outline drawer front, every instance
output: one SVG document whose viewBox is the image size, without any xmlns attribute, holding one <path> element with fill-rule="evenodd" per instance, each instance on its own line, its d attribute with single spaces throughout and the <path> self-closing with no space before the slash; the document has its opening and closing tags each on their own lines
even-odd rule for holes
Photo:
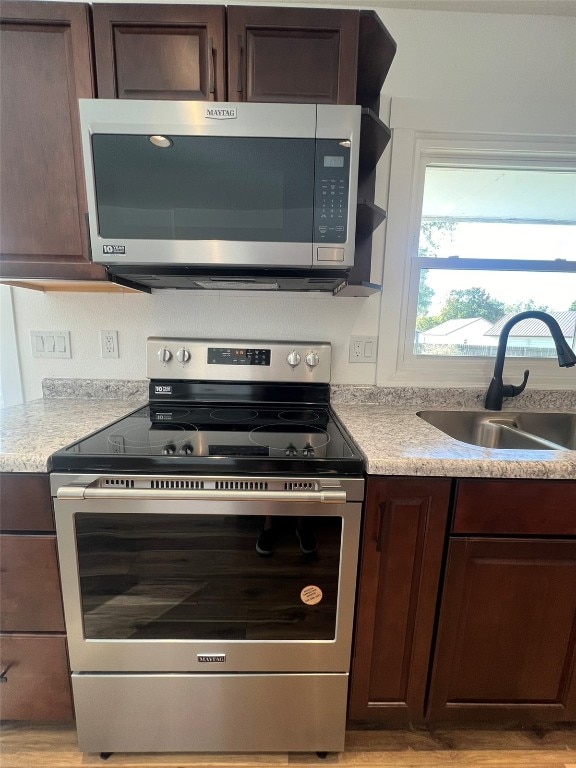
<svg viewBox="0 0 576 768">
<path fill-rule="evenodd" d="M 4 534 L 0 536 L 0 631 L 16 632 L 64 631 L 64 623 L 57 560 L 55 536 L 24 536 Z"/>
<path fill-rule="evenodd" d="M 61 722 L 70 722 L 73 716 L 70 681 L 68 668 L 65 636 L 4 635 L 0 637 L 0 661 L 4 682 L 0 683 L 0 694 L 2 701 L 2 718 L 6 720 L 27 720 Z"/>
<path fill-rule="evenodd" d="M 453 534 L 520 535 L 543 535 L 576 536 L 576 481 L 553 481 L 464 479 L 458 481 L 455 510 L 452 530 Z"/>
<path fill-rule="evenodd" d="M 49 478 L 48 474 L 26 473 L 1 473 L 0 478 L 0 531 L 54 531 L 54 522 L 49 485 Z"/>
</svg>

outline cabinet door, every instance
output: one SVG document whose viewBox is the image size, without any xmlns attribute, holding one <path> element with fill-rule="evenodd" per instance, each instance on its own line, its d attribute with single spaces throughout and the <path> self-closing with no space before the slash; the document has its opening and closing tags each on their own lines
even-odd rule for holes
<svg viewBox="0 0 576 768">
<path fill-rule="evenodd" d="M 230 6 L 227 11 L 228 29 L 228 100 L 235 101 L 352 104 L 356 103 L 356 91 L 359 15 L 358 11 L 348 10 Z"/>
<path fill-rule="evenodd" d="M 0 671 L 3 675 L 2 686 L 2 718 L 6 720 L 19 720 L 49 722 L 67 722 L 73 720 L 72 703 L 65 637 L 61 636 L 23 635 L 6 635 L 0 637 Z"/>
<path fill-rule="evenodd" d="M 38 473 L 0 473 L 0 531 L 54 531 L 54 522 L 49 483 L 49 475 Z"/>
<path fill-rule="evenodd" d="M 0 234 L 1 271 L 3 277 L 105 279 L 105 271 L 102 266 L 90 264 L 85 216 L 86 204 L 78 115 L 78 98 L 93 97 L 88 6 L 77 3 L 3 1 L 0 7 L 0 198 L 2 202 L 2 226 Z"/>
<path fill-rule="evenodd" d="M 430 697 L 429 721 L 515 721 L 575 720 L 576 715 L 575 655 L 576 633 L 576 541 L 562 540 L 488 539 L 464 538 L 450 541 Z"/>
<path fill-rule="evenodd" d="M 0 594 L 0 630 L 8 632 L 60 632 L 64 631 L 64 623 L 56 551 L 55 536 L 35 536 L 1 535 L 0 540 L 1 569 Z"/>
<path fill-rule="evenodd" d="M 352 670 L 349 715 L 350 719 L 378 721 L 396 725 L 422 721 L 424 716 L 424 703 L 443 546 L 446 530 L 451 481 L 443 478 L 369 478 L 362 545 L 358 601 Z"/>
<path fill-rule="evenodd" d="M 140 4 L 93 4 L 94 35 L 99 98 L 198 100 L 223 101 L 225 97 L 224 6 Z"/>
</svg>

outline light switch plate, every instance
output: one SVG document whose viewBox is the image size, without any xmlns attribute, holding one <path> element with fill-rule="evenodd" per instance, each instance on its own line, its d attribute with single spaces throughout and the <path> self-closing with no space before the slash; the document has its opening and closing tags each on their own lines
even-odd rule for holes
<svg viewBox="0 0 576 768">
<path fill-rule="evenodd" d="M 31 331 L 31 336 L 32 356 L 38 358 L 71 358 L 70 331 Z"/>
</svg>

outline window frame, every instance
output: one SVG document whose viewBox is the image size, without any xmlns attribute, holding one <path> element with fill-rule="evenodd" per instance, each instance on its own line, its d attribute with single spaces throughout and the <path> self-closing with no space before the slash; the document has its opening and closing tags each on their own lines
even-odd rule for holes
<svg viewBox="0 0 576 768">
<path fill-rule="evenodd" d="M 421 131 L 400 126 L 393 130 L 387 229 L 386 236 L 380 328 L 380 338 L 389 340 L 387 344 L 381 346 L 376 375 L 376 383 L 381 386 L 415 385 L 420 386 L 485 386 L 491 379 L 495 358 L 417 355 L 413 351 L 420 274 L 422 269 L 494 269 L 499 266 L 518 271 L 576 272 L 576 261 L 495 260 L 473 259 L 433 259 L 417 257 L 419 242 L 426 166 L 487 168 L 491 167 L 576 171 L 576 138 L 568 136 L 529 136 L 525 135 L 460 132 Z M 506 380 L 521 379 L 525 367 L 531 368 L 531 386 L 538 388 L 576 389 L 576 380 L 557 365 L 556 359 L 517 358 L 506 360 Z"/>
</svg>

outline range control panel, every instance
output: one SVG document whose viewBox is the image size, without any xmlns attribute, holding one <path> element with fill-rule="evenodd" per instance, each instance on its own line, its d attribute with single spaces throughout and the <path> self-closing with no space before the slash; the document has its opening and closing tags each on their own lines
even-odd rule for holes
<svg viewBox="0 0 576 768">
<path fill-rule="evenodd" d="M 147 341 L 147 376 L 151 379 L 164 379 L 206 381 L 248 381 L 306 383 L 329 383 L 331 367 L 331 345 L 326 342 L 272 342 L 229 340 L 204 340 L 167 337 L 150 337 Z"/>
</svg>

